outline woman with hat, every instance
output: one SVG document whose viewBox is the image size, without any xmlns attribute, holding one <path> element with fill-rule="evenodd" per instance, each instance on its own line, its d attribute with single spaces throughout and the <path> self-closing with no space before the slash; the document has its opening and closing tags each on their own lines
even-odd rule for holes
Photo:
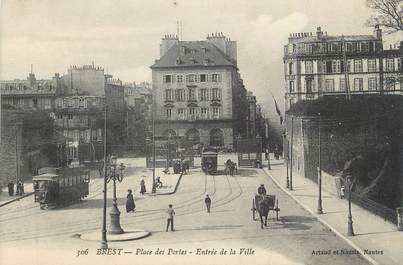
<svg viewBox="0 0 403 265">
<path fill-rule="evenodd" d="M 128 191 L 126 205 L 126 210 L 129 214 L 129 212 L 134 212 L 135 208 L 134 198 L 132 192 L 132 191 L 130 188 Z"/>
</svg>

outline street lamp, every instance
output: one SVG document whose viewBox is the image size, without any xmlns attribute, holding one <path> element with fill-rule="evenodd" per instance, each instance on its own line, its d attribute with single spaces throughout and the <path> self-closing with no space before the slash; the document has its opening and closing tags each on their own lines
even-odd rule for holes
<svg viewBox="0 0 403 265">
<path fill-rule="evenodd" d="M 146 137 L 147 149 L 147 165 L 148 163 L 149 151 L 148 152 L 151 143 L 152 143 L 153 161 L 152 160 L 153 172 L 153 176 L 152 189 L 152 193 L 154 193 L 156 192 L 155 177 L 155 145 L 154 136 L 152 141 L 149 137 L 149 136 Z"/>
<path fill-rule="evenodd" d="M 322 172 L 321 151 L 321 117 L 319 112 L 318 114 L 318 142 L 319 140 L 318 147 L 318 189 L 319 187 L 318 196 L 318 202 L 317 213 L 319 214 L 323 214 L 322 201 Z"/>
<path fill-rule="evenodd" d="M 348 193 L 348 204 L 349 208 L 348 217 L 348 229 L 347 236 L 354 236 L 353 225 L 351 210 L 351 189 L 353 182 L 353 177 L 349 175 L 348 177 L 347 175 Z"/>
<path fill-rule="evenodd" d="M 125 168 L 124 164 L 117 165 L 117 157 L 113 154 L 110 159 L 110 162 L 108 166 L 109 168 L 109 174 L 106 176 L 108 184 L 111 179 L 113 182 L 113 203 L 112 208 L 110 214 L 111 221 L 110 225 L 109 234 L 120 234 L 124 233 L 124 232 L 120 225 L 120 212 L 117 206 L 116 189 L 116 181 L 122 182 L 123 178 L 123 172 Z"/>
</svg>

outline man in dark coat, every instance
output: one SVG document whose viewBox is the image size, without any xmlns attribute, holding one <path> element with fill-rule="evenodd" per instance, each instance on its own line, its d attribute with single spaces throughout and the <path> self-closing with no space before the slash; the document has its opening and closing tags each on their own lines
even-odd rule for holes
<svg viewBox="0 0 403 265">
<path fill-rule="evenodd" d="M 8 190 L 9 196 L 13 196 L 14 194 L 14 185 L 13 181 L 9 181 L 8 186 Z"/>
<path fill-rule="evenodd" d="M 267 192 L 264 186 L 264 184 L 261 184 L 259 188 L 258 189 L 258 194 L 261 195 L 266 195 Z"/>
<path fill-rule="evenodd" d="M 132 191 L 130 188 L 128 191 L 126 205 L 126 209 L 127 213 L 132 212 L 134 212 L 135 208 L 135 204 L 134 199 L 132 192 Z"/>
<path fill-rule="evenodd" d="M 209 195 L 206 195 L 205 201 L 207 212 L 210 213 L 211 203 L 211 197 L 210 199 Z"/>
</svg>

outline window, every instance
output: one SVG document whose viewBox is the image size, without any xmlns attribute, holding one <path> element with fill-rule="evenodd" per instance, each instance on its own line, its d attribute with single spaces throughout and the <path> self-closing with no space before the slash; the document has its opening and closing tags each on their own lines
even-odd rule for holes
<svg viewBox="0 0 403 265">
<path fill-rule="evenodd" d="M 305 52 L 308 53 L 312 53 L 312 44 L 306 44 L 305 47 Z"/>
<path fill-rule="evenodd" d="M 369 59 L 368 62 L 368 72 L 376 72 L 376 60 L 374 59 Z"/>
<path fill-rule="evenodd" d="M 212 88 L 212 99 L 215 100 L 219 100 L 221 99 L 221 95 L 220 90 L 219 88 Z"/>
<path fill-rule="evenodd" d="M 207 115 L 207 108 L 203 107 L 202 109 L 201 107 L 201 114 L 205 116 Z"/>
<path fill-rule="evenodd" d="M 308 74 L 312 74 L 313 72 L 313 62 L 311 61 L 306 61 L 305 64 L 305 73 Z"/>
<path fill-rule="evenodd" d="M 176 95 L 176 100 L 179 101 L 184 101 L 184 89 L 177 89 L 176 92 L 177 92 Z"/>
<path fill-rule="evenodd" d="M 307 93 L 311 93 L 313 89 L 313 80 L 311 79 L 306 79 L 306 91 Z"/>
<path fill-rule="evenodd" d="M 200 82 L 207 82 L 207 75 L 205 74 L 200 74 Z"/>
<path fill-rule="evenodd" d="M 184 109 L 182 108 L 178 108 L 177 111 L 178 117 L 181 119 L 185 118 L 184 117 Z"/>
<path fill-rule="evenodd" d="M 362 60 L 360 59 L 356 60 L 358 59 L 354 60 L 354 71 L 356 72 L 360 72 L 364 71 L 362 69 Z"/>
<path fill-rule="evenodd" d="M 68 119 L 71 120 L 73 119 L 73 115 L 72 114 L 68 114 Z"/>
<path fill-rule="evenodd" d="M 397 67 L 399 69 L 397 69 L 399 73 L 401 70 L 401 60 L 399 57 L 397 60 Z"/>
<path fill-rule="evenodd" d="M 326 67 L 325 70 L 326 68 L 326 73 L 332 73 L 332 61 L 327 61 L 325 63 Z"/>
<path fill-rule="evenodd" d="M 352 52 L 353 48 L 352 43 L 348 42 L 347 44 L 346 42 L 346 52 Z"/>
<path fill-rule="evenodd" d="M 189 100 L 196 100 L 195 89 L 196 88 L 189 88 L 188 91 L 188 96 Z"/>
<path fill-rule="evenodd" d="M 214 118 L 218 118 L 219 116 L 219 108 L 217 107 L 216 107 L 212 108 L 213 119 Z"/>
<path fill-rule="evenodd" d="M 395 90 L 395 78 L 393 77 L 387 77 L 385 80 L 386 84 L 385 82 L 385 86 L 386 90 Z"/>
<path fill-rule="evenodd" d="M 328 92 L 333 92 L 334 90 L 334 80 L 332 79 L 326 79 L 325 82 L 325 91 Z"/>
<path fill-rule="evenodd" d="M 292 93 L 294 92 L 294 81 L 290 81 L 289 84 L 289 92 Z"/>
<path fill-rule="evenodd" d="M 221 74 L 212 74 L 212 82 L 221 82 L 222 78 Z"/>
<path fill-rule="evenodd" d="M 361 78 L 355 78 L 354 81 L 354 91 L 362 91 L 363 89 L 363 79 Z"/>
<path fill-rule="evenodd" d="M 335 60 L 333 61 L 332 62 L 332 73 L 340 73 L 341 71 L 341 65 L 340 60 Z"/>
<path fill-rule="evenodd" d="M 165 90 L 165 100 L 169 101 L 172 100 L 173 100 L 172 93 L 172 89 L 169 89 Z"/>
<path fill-rule="evenodd" d="M 183 75 L 177 75 L 177 83 L 183 83 Z"/>
<path fill-rule="evenodd" d="M 167 119 L 171 119 L 172 117 L 172 109 L 168 108 L 167 110 L 166 108 L 166 115 Z"/>
<path fill-rule="evenodd" d="M 186 75 L 186 82 L 188 83 L 192 82 L 196 82 L 196 75 L 194 74 L 188 74 L 190 75 Z"/>
<path fill-rule="evenodd" d="M 63 115 L 62 114 L 58 114 L 57 117 L 57 119 L 63 119 Z"/>
<path fill-rule="evenodd" d="M 347 60 L 347 72 L 351 72 L 351 68 L 352 70 L 351 66 L 352 62 L 351 64 L 352 61 L 351 60 Z"/>
<path fill-rule="evenodd" d="M 341 91 L 345 91 L 346 89 L 346 79 L 345 78 L 341 78 L 340 81 L 340 85 L 339 90 Z"/>
<path fill-rule="evenodd" d="M 368 81 L 368 90 L 377 90 L 377 79 L 375 78 L 369 78 Z"/>
<path fill-rule="evenodd" d="M 291 75 L 293 74 L 293 64 L 291 61 L 288 66 L 288 74 Z"/>
<path fill-rule="evenodd" d="M 163 78 L 163 82 L 166 83 L 172 83 L 172 75 L 164 75 Z"/>
<path fill-rule="evenodd" d="M 189 115 L 195 115 L 196 113 L 196 109 L 194 108 L 189 108 Z"/>
<path fill-rule="evenodd" d="M 386 71 L 389 72 L 393 72 L 395 67 L 394 66 L 394 60 L 393 58 L 391 59 L 386 59 Z"/>
<path fill-rule="evenodd" d="M 201 101 L 205 101 L 208 100 L 208 99 L 207 95 L 208 97 L 207 89 L 205 88 L 201 88 L 200 91 L 200 99 Z"/>
</svg>

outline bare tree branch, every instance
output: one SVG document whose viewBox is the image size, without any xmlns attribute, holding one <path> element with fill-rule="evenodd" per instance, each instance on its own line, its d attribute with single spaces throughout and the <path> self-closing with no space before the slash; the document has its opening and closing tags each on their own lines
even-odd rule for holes
<svg viewBox="0 0 403 265">
<path fill-rule="evenodd" d="M 378 25 L 384 28 L 388 32 L 403 31 L 403 0 L 367 0 L 367 6 L 373 10 L 374 14 L 368 19 L 366 24 L 369 26 L 373 26 Z"/>
</svg>

